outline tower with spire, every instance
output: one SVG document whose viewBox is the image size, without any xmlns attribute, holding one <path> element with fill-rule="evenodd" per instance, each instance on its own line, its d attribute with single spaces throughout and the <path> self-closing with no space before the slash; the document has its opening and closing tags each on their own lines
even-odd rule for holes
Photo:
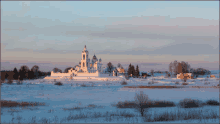
<svg viewBox="0 0 220 124">
<path fill-rule="evenodd" d="M 102 66 L 101 59 L 100 57 L 99 62 L 95 54 L 94 55 L 92 58 L 91 63 L 90 64 L 90 59 L 88 55 L 89 55 L 89 53 L 86 47 L 86 46 L 85 44 L 84 49 L 82 52 L 82 58 L 80 63 L 81 67 L 80 69 L 84 72 L 91 73 L 93 73 L 97 71 L 100 72 L 102 71 Z"/>
<path fill-rule="evenodd" d="M 85 44 L 84 50 L 82 52 L 81 67 L 81 70 L 84 72 L 88 72 L 89 62 L 88 53 L 89 55 L 89 53 L 86 48 L 86 46 Z"/>
</svg>

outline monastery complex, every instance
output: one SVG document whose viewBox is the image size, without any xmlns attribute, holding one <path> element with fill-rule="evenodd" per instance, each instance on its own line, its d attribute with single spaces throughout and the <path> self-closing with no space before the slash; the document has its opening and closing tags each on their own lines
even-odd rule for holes
<svg viewBox="0 0 220 124">
<path fill-rule="evenodd" d="M 100 57 L 99 61 L 95 55 L 93 56 L 91 61 L 90 62 L 89 53 L 87 49 L 85 44 L 85 46 L 84 49 L 81 54 L 82 59 L 81 60 L 78 65 L 75 66 L 75 71 L 72 67 L 69 71 L 68 69 L 68 73 L 64 73 L 56 72 L 51 71 L 51 76 L 49 77 L 45 77 L 45 79 L 56 79 L 57 77 L 61 78 L 65 77 L 69 78 L 78 77 L 88 77 L 86 78 L 93 77 L 107 77 L 111 76 L 109 74 L 105 74 L 103 70 L 102 63 L 102 61 Z"/>
</svg>

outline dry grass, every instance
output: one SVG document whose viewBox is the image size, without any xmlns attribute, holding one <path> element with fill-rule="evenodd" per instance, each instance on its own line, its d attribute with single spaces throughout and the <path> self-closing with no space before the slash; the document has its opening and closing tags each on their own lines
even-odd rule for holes
<svg viewBox="0 0 220 124">
<path fill-rule="evenodd" d="M 210 82 L 205 82 L 204 85 L 206 85 L 210 84 Z"/>
<path fill-rule="evenodd" d="M 67 118 L 65 118 L 68 122 L 72 120 L 72 121 L 82 119 L 92 118 L 96 118 L 105 117 L 105 120 L 108 121 L 112 121 L 115 117 L 119 118 L 123 117 L 128 118 L 135 117 L 135 115 L 131 113 L 126 112 L 128 111 L 117 112 L 119 111 L 113 112 L 108 112 L 108 111 L 104 113 L 98 112 L 91 112 L 93 113 L 89 112 L 85 113 L 79 112 L 79 114 L 72 115 L 71 112 Z"/>
<path fill-rule="evenodd" d="M 204 105 L 202 101 L 188 98 L 186 98 L 184 99 L 179 102 L 179 106 L 183 108 L 189 108 L 202 107 Z"/>
<path fill-rule="evenodd" d="M 126 81 L 122 81 L 121 84 L 122 85 L 127 85 L 127 82 Z"/>
<path fill-rule="evenodd" d="M 124 86 L 124 88 L 177 88 L 179 87 L 173 86 Z"/>
<path fill-rule="evenodd" d="M 148 108 L 159 107 L 172 107 L 176 106 L 174 102 L 168 101 L 150 101 L 144 104 L 143 105 L 144 108 Z M 138 106 L 135 101 L 126 101 L 122 102 L 118 102 L 115 106 L 118 108 L 134 108 L 138 107 Z"/>
<path fill-rule="evenodd" d="M 219 90 L 220 86 L 190 86 L 190 88 L 218 88 Z"/>
<path fill-rule="evenodd" d="M 17 81 L 17 85 L 20 85 L 24 83 L 21 81 Z"/>
<path fill-rule="evenodd" d="M 87 87 L 84 83 L 79 86 L 83 87 Z"/>
<path fill-rule="evenodd" d="M 175 82 L 176 86 L 177 85 L 181 84 L 179 82 Z"/>
<path fill-rule="evenodd" d="M 86 107 L 81 107 L 75 106 L 77 107 L 69 108 L 63 108 L 63 110 L 77 110 L 84 109 Z"/>
<path fill-rule="evenodd" d="M 219 102 L 215 100 L 209 100 L 208 101 L 207 100 L 205 104 L 207 105 L 210 105 L 219 106 Z"/>
<path fill-rule="evenodd" d="M 8 80 L 7 83 L 8 84 L 13 84 L 13 81 L 12 80 Z"/>
<path fill-rule="evenodd" d="M 63 84 L 64 83 L 58 82 L 57 81 L 54 85 L 62 86 Z"/>
<path fill-rule="evenodd" d="M 188 83 L 184 83 L 186 82 L 182 83 L 182 85 L 188 85 Z"/>
<path fill-rule="evenodd" d="M 33 102 L 22 102 L 18 103 L 20 102 L 11 101 L 1 100 L 1 107 L 10 107 L 23 106 L 21 107 L 28 106 L 34 106 L 45 105 L 45 103 Z"/>
<path fill-rule="evenodd" d="M 176 110 L 172 112 L 164 112 L 161 114 L 157 114 L 155 113 L 154 117 L 152 114 L 148 114 L 148 115 L 144 117 L 144 121 L 147 122 L 155 122 L 168 121 L 185 120 L 200 119 L 198 120 L 207 119 L 215 119 L 219 118 L 218 113 L 214 111 L 212 111 L 208 114 L 203 114 L 203 110 L 196 110 L 184 111 L 180 111 L 179 109 L 177 110 Z"/>
</svg>

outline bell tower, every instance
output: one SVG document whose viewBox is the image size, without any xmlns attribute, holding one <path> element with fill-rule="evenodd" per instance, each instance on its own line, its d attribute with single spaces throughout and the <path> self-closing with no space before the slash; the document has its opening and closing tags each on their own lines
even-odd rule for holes
<svg viewBox="0 0 220 124">
<path fill-rule="evenodd" d="M 81 68 L 84 72 L 88 72 L 89 63 L 88 59 L 89 61 L 88 56 L 89 52 L 87 51 L 86 46 L 85 44 L 84 50 L 82 52 L 81 67 Z"/>
</svg>

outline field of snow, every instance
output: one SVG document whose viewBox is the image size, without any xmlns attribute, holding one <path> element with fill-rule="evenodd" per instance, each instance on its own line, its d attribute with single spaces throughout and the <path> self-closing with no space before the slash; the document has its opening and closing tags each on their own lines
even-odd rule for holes
<svg viewBox="0 0 220 124">
<path fill-rule="evenodd" d="M 133 101 L 136 93 L 143 91 L 152 100 L 163 100 L 172 101 L 176 103 L 185 98 L 198 99 L 204 101 L 211 99 L 219 101 L 219 88 L 192 88 L 189 86 L 217 86 L 219 83 L 219 75 L 218 71 L 212 71 L 217 78 L 206 78 L 206 75 L 197 79 L 193 79 L 187 80 L 188 85 L 184 85 L 184 88 L 164 89 L 135 88 L 122 88 L 125 86 L 152 86 L 156 85 L 160 86 L 167 85 L 174 86 L 172 85 L 181 86 L 183 81 L 175 78 L 164 78 L 165 75 L 161 74 L 157 74 L 153 77 L 148 77 L 147 79 L 131 78 L 127 81 L 128 85 L 121 85 L 121 82 L 126 79 L 120 78 L 106 81 L 93 79 L 79 79 L 75 80 L 63 79 L 57 80 L 64 84 L 61 86 L 54 85 L 53 80 L 49 80 L 41 79 L 24 81 L 22 85 L 12 84 L 14 85 L 2 84 L 1 89 L 1 99 L 6 100 L 32 102 L 43 102 L 47 105 L 43 106 L 25 107 L 24 108 L 20 107 L 1 108 L 1 122 L 5 123 L 14 122 L 30 123 L 34 120 L 39 123 L 45 121 L 45 116 L 52 123 L 57 121 L 63 123 L 69 123 L 73 121 L 68 122 L 68 117 L 72 117 L 69 115 L 95 113 L 118 112 L 116 113 L 125 112 L 135 114 L 135 119 L 125 118 L 121 117 L 110 121 L 111 118 L 103 117 L 80 119 L 74 120 L 74 122 L 91 122 L 116 123 L 143 123 L 143 119 L 140 117 L 140 113 L 134 109 L 120 109 L 111 105 L 120 101 Z M 177 109 L 177 107 L 165 107 L 163 108 L 150 108 L 148 113 L 155 112 L 160 113 L 165 111 L 169 111 Z M 201 109 L 204 110 L 216 110 L 219 116 L 219 106 L 206 106 Z M 201 120 L 187 120 L 183 121 L 173 121 L 173 123 L 182 123 L 186 122 L 195 123 L 201 122 Z M 218 123 L 218 119 L 211 120 L 205 119 L 206 123 L 213 122 Z M 152 78 L 155 83 L 151 84 L 147 83 L 152 81 Z M 81 109 L 72 109 L 75 107 L 83 108 Z M 179 85 L 174 83 L 179 82 Z M 185 110 L 183 107 L 181 110 Z"/>
</svg>

